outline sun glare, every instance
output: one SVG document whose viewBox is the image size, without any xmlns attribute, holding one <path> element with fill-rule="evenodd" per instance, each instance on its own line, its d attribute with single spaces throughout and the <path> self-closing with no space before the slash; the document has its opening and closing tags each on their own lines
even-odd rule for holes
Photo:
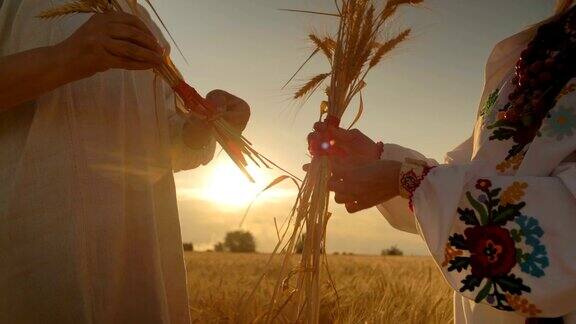
<svg viewBox="0 0 576 324">
<path fill-rule="evenodd" d="M 212 202 L 222 207 L 233 208 L 244 208 L 248 206 L 268 184 L 272 181 L 273 177 L 255 166 L 250 165 L 248 169 L 256 182 L 252 184 L 235 165 L 229 160 L 219 161 L 214 168 L 205 187 L 199 192 L 198 198 Z M 278 188 L 273 188 L 261 194 L 258 198 L 258 202 L 264 202 L 288 196 L 293 195 L 294 191 Z"/>
</svg>

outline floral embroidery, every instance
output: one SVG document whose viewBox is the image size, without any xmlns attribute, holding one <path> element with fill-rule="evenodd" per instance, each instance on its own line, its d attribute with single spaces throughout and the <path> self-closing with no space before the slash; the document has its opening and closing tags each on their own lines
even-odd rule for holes
<svg viewBox="0 0 576 324">
<path fill-rule="evenodd" d="M 427 175 L 434 167 L 427 166 L 426 162 L 418 160 L 410 159 L 406 159 L 406 162 L 402 164 L 399 177 L 399 182 L 400 196 L 409 200 L 409 206 L 410 210 L 413 210 L 413 200 L 414 192 L 417 190 L 421 183 Z"/>
<path fill-rule="evenodd" d="M 518 262 L 523 272 L 530 274 L 535 277 L 541 277 L 545 275 L 544 269 L 549 266 L 549 262 L 545 246 L 541 244 L 540 239 L 544 234 L 543 229 L 539 226 L 539 222 L 534 218 L 533 218 L 522 215 L 517 218 L 517 223 L 521 228 L 518 230 L 514 229 L 512 235 L 517 242 L 521 242 L 523 236 L 525 239 L 525 244 L 533 249 L 528 253 L 519 248 L 517 250 Z"/>
<path fill-rule="evenodd" d="M 574 135 L 574 129 L 576 129 L 576 114 L 571 108 L 563 107 L 559 107 L 558 109 L 551 111 L 543 126 L 542 131 L 546 136 L 551 137 L 555 137 L 559 141 L 565 137 L 569 137 Z"/>
<path fill-rule="evenodd" d="M 453 260 L 457 257 L 463 255 L 463 251 L 453 248 L 450 243 L 447 243 L 445 249 L 444 256 L 445 258 L 442 264 L 443 267 L 445 267 Z"/>
<path fill-rule="evenodd" d="M 525 183 L 515 182 L 503 192 L 500 198 L 500 205 L 502 206 L 506 206 L 506 205 L 515 203 L 521 200 L 525 193 L 524 191 L 529 186 Z"/>
<path fill-rule="evenodd" d="M 475 302 L 484 301 L 501 310 L 512 311 L 516 310 L 525 314 L 537 313 L 538 309 L 520 295 L 531 292 L 531 288 L 527 286 L 521 278 L 511 272 L 517 265 L 523 273 L 538 277 L 544 276 L 544 269 L 549 266 L 546 248 L 539 242 L 544 233 L 536 219 L 523 215 L 522 210 L 526 205 L 522 200 L 528 187 L 527 183 L 515 182 L 504 190 L 500 188 L 493 188 L 493 184 L 488 179 L 479 179 L 476 184 L 476 189 L 482 193 L 476 198 L 469 191 L 466 196 L 471 208 L 458 208 L 459 219 L 467 226 L 463 233 L 455 233 L 449 237 L 449 243 L 445 250 L 445 260 L 443 265 L 450 272 L 454 271 L 461 272 L 466 270 L 470 272 L 461 283 L 460 292 L 477 292 Z"/>
<path fill-rule="evenodd" d="M 511 104 L 507 104 L 503 109 L 498 112 L 496 121 L 487 127 L 488 130 L 493 130 L 489 140 L 497 140 L 499 141 L 512 140 L 514 144 L 509 150 L 506 160 L 510 160 L 515 156 L 522 154 L 525 149 L 539 133 L 539 122 L 535 122 L 534 118 L 530 115 L 520 116 L 517 121 L 512 121 L 507 119 L 508 109 Z"/>
<path fill-rule="evenodd" d="M 502 173 L 504 173 L 511 168 L 514 170 L 518 170 L 524 158 L 525 154 L 520 153 L 520 154 L 515 155 L 509 159 L 505 160 L 496 166 L 497 170 Z"/>
<path fill-rule="evenodd" d="M 484 116 L 488 114 L 489 114 L 496 104 L 499 96 L 500 88 L 496 88 L 489 96 L 484 106 L 480 112 L 480 116 Z"/>
<path fill-rule="evenodd" d="M 508 293 L 505 296 L 507 303 L 516 311 L 529 316 L 534 317 L 543 312 L 534 305 L 535 304 L 530 304 L 527 300 L 519 296 L 512 295 Z"/>
</svg>

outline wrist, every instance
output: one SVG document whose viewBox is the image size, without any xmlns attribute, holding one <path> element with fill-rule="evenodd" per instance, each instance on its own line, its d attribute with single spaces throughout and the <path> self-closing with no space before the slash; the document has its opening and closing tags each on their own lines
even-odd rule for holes
<svg viewBox="0 0 576 324">
<path fill-rule="evenodd" d="M 182 139 L 185 145 L 191 149 L 198 150 L 206 148 L 210 142 L 212 137 L 212 134 L 209 127 L 203 122 L 198 120 L 198 121 L 187 120 L 183 125 L 182 134 Z"/>
<path fill-rule="evenodd" d="M 51 51 L 55 61 L 54 60 L 55 67 L 61 74 L 65 78 L 67 82 L 71 82 L 90 77 L 96 73 L 96 65 L 94 61 L 89 58 L 93 53 L 88 53 L 79 49 L 71 40 L 64 40 L 63 42 L 49 47 L 49 51 Z"/>
<path fill-rule="evenodd" d="M 392 164 L 391 168 L 392 172 L 392 176 L 396 181 L 393 182 L 393 192 L 394 196 L 398 196 L 401 195 L 400 188 L 400 182 L 396 180 L 400 178 L 400 176 L 402 168 L 403 163 L 396 161 L 390 161 Z"/>
<path fill-rule="evenodd" d="M 400 169 L 398 177 L 398 182 L 399 194 L 400 196 L 409 200 L 409 206 L 412 211 L 413 208 L 413 199 L 415 191 L 417 190 L 429 172 L 432 168 L 427 165 L 426 162 L 418 160 L 410 159 L 406 159 L 406 162 L 402 163 Z"/>
</svg>

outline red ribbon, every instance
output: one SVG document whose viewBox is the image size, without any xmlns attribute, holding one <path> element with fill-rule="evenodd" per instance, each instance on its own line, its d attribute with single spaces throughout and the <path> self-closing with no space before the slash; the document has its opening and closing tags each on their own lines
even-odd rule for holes
<svg viewBox="0 0 576 324">
<path fill-rule="evenodd" d="M 182 99 L 187 109 L 207 117 L 213 116 L 217 111 L 215 106 L 211 103 L 205 99 L 192 87 L 185 82 L 186 81 L 181 80 L 173 89 Z"/>
<path fill-rule="evenodd" d="M 327 126 L 331 126 L 337 128 L 340 126 L 341 119 L 337 117 L 330 115 L 328 115 L 324 122 Z"/>
</svg>

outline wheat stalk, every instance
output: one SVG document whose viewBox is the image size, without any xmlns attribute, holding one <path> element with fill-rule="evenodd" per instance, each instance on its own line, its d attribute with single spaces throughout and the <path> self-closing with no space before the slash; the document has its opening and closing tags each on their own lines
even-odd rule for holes
<svg viewBox="0 0 576 324">
<path fill-rule="evenodd" d="M 312 78 L 299 89 L 294 95 L 294 99 L 297 99 L 305 97 L 309 94 L 314 92 L 330 74 L 331 73 L 324 73 L 316 76 Z"/>
<path fill-rule="evenodd" d="M 360 118 L 365 106 L 360 92 L 366 87 L 365 79 L 368 73 L 381 63 L 384 57 L 409 37 L 411 30 L 407 29 L 388 39 L 383 36 L 388 29 L 388 21 L 402 5 L 416 5 L 424 0 L 390 0 L 383 5 L 378 0 L 336 0 L 338 14 L 323 13 L 292 9 L 287 11 L 334 16 L 338 18 L 338 32 L 332 37 L 321 37 L 315 34 L 308 35 L 315 47 L 311 55 L 290 79 L 288 84 L 318 52 L 323 52 L 327 58 L 331 68 L 330 72 L 319 74 L 312 78 L 297 90 L 294 95 L 295 99 L 303 98 L 307 99 L 329 79 L 329 84 L 325 89 L 327 100 L 321 103 L 321 116 L 325 114 L 327 119 L 339 121 L 355 97 L 360 95 L 360 107 L 353 124 Z M 320 270 L 323 266 L 328 267 L 325 251 L 326 247 L 326 228 L 330 218 L 328 182 L 331 176 L 331 159 L 329 155 L 318 155 L 313 157 L 299 192 L 282 237 L 271 257 L 279 251 L 284 251 L 282 263 L 269 310 L 263 321 L 270 323 L 276 322 L 279 317 L 287 317 L 292 323 L 320 323 Z M 297 239 L 306 232 L 303 250 L 296 267 L 292 267 Z M 295 304 L 293 313 L 285 314 L 288 303 Z M 337 292 L 328 270 L 328 280 L 332 288 Z"/>
</svg>

